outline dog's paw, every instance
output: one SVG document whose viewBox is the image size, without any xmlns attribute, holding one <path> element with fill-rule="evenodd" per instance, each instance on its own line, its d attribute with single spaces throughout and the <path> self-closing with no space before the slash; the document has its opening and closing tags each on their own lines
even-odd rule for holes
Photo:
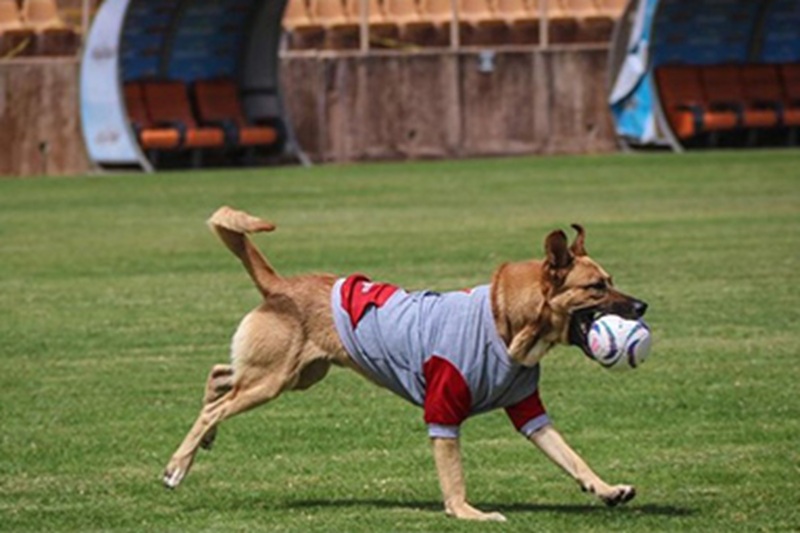
<svg viewBox="0 0 800 533">
<path fill-rule="evenodd" d="M 187 474 L 192 464 L 193 456 L 182 458 L 173 456 L 166 468 L 162 477 L 162 481 L 165 487 L 172 489 L 177 488 Z"/>
<path fill-rule="evenodd" d="M 170 489 L 174 489 L 178 487 L 185 475 L 185 472 L 178 468 L 171 469 L 169 468 L 163 473 L 162 481 L 165 487 Z"/>
<path fill-rule="evenodd" d="M 612 490 L 608 493 L 600 496 L 601 499 L 607 506 L 612 507 L 625 503 L 633 499 L 636 495 L 636 491 L 635 487 L 627 485 L 619 485 L 612 487 Z"/>
<path fill-rule="evenodd" d="M 457 507 L 448 507 L 446 510 L 446 514 L 451 517 L 467 520 L 482 521 L 507 522 L 506 516 L 498 512 L 491 512 L 487 513 L 480 511 L 468 504 L 464 504 Z"/>
</svg>

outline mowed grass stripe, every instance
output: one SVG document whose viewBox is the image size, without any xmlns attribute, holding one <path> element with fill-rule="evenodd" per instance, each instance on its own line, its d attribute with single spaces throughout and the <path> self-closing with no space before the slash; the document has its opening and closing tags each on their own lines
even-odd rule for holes
<svg viewBox="0 0 800 533">
<path fill-rule="evenodd" d="M 228 340 L 242 314 L 258 303 L 258 295 L 235 260 L 204 227 L 204 220 L 217 206 L 227 202 L 276 221 L 279 231 L 256 239 L 284 275 L 311 271 L 362 272 L 414 288 L 454 289 L 486 282 L 499 262 L 540 256 L 545 233 L 578 221 L 587 227 L 589 252 L 611 271 L 619 287 L 649 301 L 648 319 L 657 337 L 652 359 L 636 372 L 617 376 L 594 365 L 573 349 L 561 348 L 545 359 L 541 393 L 558 428 L 608 481 L 636 483 L 641 494 L 624 509 L 606 509 L 588 497 L 514 431 L 501 412 L 480 416 L 465 424 L 463 443 L 470 495 L 477 506 L 506 513 L 511 522 L 491 528 L 506 531 L 791 531 L 800 529 L 797 507 L 800 421 L 796 390 L 800 346 L 797 275 L 800 260 L 800 154 L 796 150 L 707 154 L 508 159 L 183 173 L 136 176 L 0 181 L 0 413 L 4 429 L 0 444 L 0 530 L 18 531 L 486 531 L 488 526 L 447 520 L 440 511 L 438 487 L 420 410 L 346 372 L 336 371 L 309 392 L 289 395 L 223 425 L 215 451 L 201 454 L 186 484 L 175 493 L 159 486 L 160 471 L 196 415 L 209 365 L 226 360 Z"/>
</svg>

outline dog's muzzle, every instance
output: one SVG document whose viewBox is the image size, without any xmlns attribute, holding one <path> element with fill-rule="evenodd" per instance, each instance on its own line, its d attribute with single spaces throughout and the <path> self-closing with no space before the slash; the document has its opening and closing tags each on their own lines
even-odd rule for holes
<svg viewBox="0 0 800 533">
<path fill-rule="evenodd" d="M 648 307 L 647 303 L 631 297 L 627 297 L 624 302 L 617 302 L 608 306 L 597 306 L 578 310 L 573 312 L 570 322 L 568 336 L 569 343 L 581 348 L 585 355 L 591 359 L 595 359 L 589 346 L 588 335 L 594 321 L 600 317 L 607 314 L 612 314 L 620 316 L 627 319 L 638 320 L 644 315 Z"/>
</svg>

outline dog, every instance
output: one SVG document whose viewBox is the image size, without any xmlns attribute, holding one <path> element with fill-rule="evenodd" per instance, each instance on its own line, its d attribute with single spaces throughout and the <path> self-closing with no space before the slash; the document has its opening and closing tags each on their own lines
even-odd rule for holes
<svg viewBox="0 0 800 533">
<path fill-rule="evenodd" d="M 572 224 L 577 234 L 571 245 L 562 230 L 552 231 L 544 241 L 545 259 L 502 264 L 494 271 L 490 284 L 465 291 L 442 293 L 427 291 L 409 292 L 390 284 L 373 282 L 360 274 L 343 278 L 325 274 L 280 277 L 247 235 L 275 230 L 274 224 L 229 207 L 221 207 L 208 220 L 209 227 L 239 259 L 263 297 L 262 303 L 243 318 L 231 341 L 231 365 L 215 365 L 208 374 L 202 411 L 165 468 L 163 484 L 175 489 L 189 471 L 199 447 L 211 448 L 220 422 L 278 397 L 283 391 L 307 389 L 324 378 L 332 365 L 348 368 L 424 408 L 446 515 L 463 519 L 505 521 L 503 514 L 478 510 L 468 503 L 459 445 L 459 426 L 469 415 L 504 407 L 515 427 L 581 486 L 611 507 L 631 500 L 636 493 L 634 486 L 604 482 L 566 442 L 550 421 L 539 396 L 538 385 L 540 359 L 556 345 L 575 345 L 591 358 L 587 337 L 593 319 L 608 312 L 630 318 L 641 318 L 648 304 L 616 289 L 609 274 L 586 253 L 584 227 Z"/>
</svg>

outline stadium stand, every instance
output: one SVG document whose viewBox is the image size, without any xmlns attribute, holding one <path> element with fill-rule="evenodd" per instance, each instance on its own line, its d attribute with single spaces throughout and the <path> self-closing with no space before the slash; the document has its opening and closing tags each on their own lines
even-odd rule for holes
<svg viewBox="0 0 800 533">
<path fill-rule="evenodd" d="M 499 46 L 517 44 L 538 44 L 540 40 L 540 21 L 545 0 L 458 0 L 459 44 Z M 396 38 L 398 48 L 410 44 L 434 47 L 450 46 L 450 25 L 453 19 L 453 8 L 451 0 L 369 0 L 370 43 L 381 45 Z M 329 49 L 357 48 L 360 0 L 309 0 L 308 9 L 303 0 L 290 0 L 284 19 L 284 29 L 289 33 L 288 46 L 293 49 L 310 48 L 322 46 Z M 548 29 L 548 42 L 558 44 L 595 42 L 602 43 L 608 42 L 615 23 L 625 8 L 626 0 L 547 0 L 545 18 Z M 309 45 L 307 35 L 321 29 L 329 36 L 321 40 L 324 45 Z"/>
<path fill-rule="evenodd" d="M 16 0 L 0 0 L 0 59 L 32 55 L 35 53 L 35 32 L 30 28 L 24 26 L 19 8 Z"/>
<path fill-rule="evenodd" d="M 253 124 L 249 123 L 243 114 L 237 87 L 231 79 L 199 80 L 193 84 L 195 100 L 199 119 L 202 124 L 215 126 L 224 130 L 227 146 L 240 147 L 269 146 L 276 144 L 279 140 L 279 132 L 273 120 L 265 118 L 257 121 Z"/>
</svg>

